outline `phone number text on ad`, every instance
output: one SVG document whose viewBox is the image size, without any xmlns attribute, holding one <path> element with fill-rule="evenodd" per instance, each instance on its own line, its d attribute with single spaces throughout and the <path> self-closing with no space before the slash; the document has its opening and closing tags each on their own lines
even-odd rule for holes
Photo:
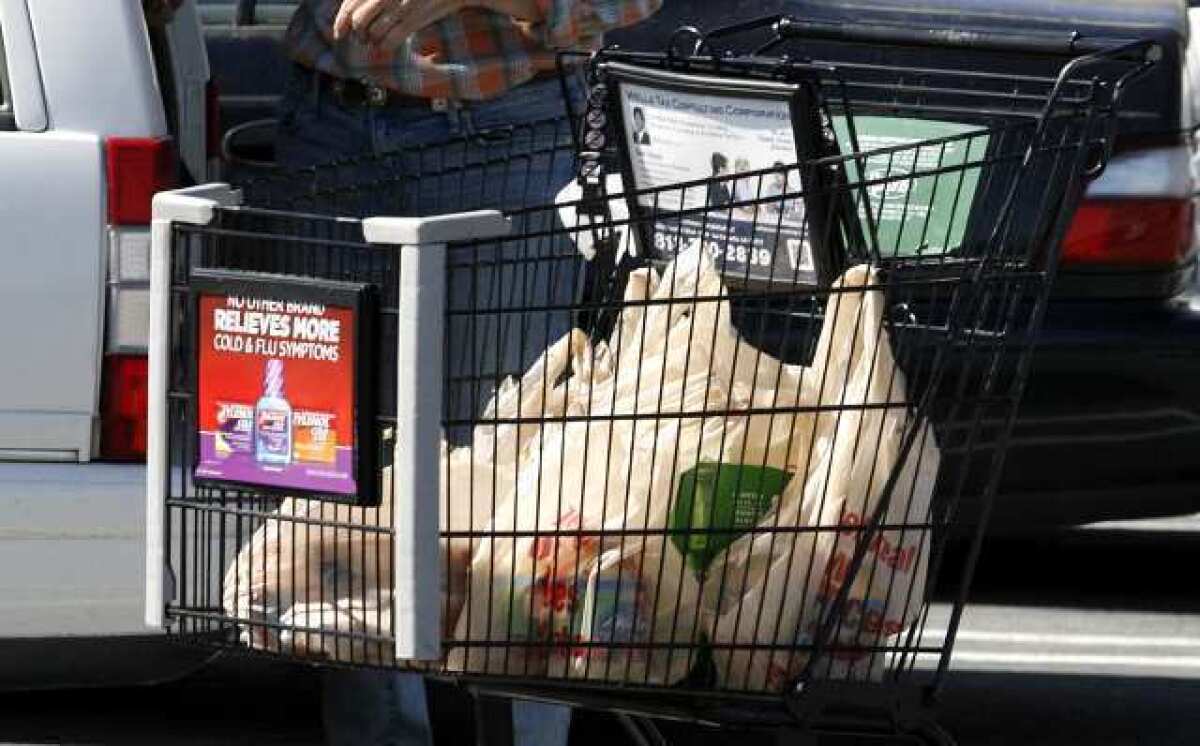
<svg viewBox="0 0 1200 746">
<path fill-rule="evenodd" d="M 744 244 L 736 245 L 726 241 L 714 240 L 701 241 L 698 237 L 687 237 L 656 232 L 654 238 L 655 250 L 661 254 L 677 254 L 681 251 L 694 249 L 701 246 L 707 251 L 714 260 L 732 263 L 746 264 L 768 268 L 774 263 L 774 253 L 767 248 L 753 247 Z"/>
</svg>

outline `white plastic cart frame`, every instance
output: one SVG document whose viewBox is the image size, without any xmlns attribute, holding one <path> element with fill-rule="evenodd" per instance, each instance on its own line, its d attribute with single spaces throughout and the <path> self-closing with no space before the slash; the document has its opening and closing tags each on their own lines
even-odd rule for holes
<svg viewBox="0 0 1200 746">
<path fill-rule="evenodd" d="M 439 546 L 441 407 L 444 386 L 442 346 L 424 342 L 444 338 L 446 292 L 445 251 L 449 243 L 502 237 L 510 232 L 510 221 L 497 211 L 481 211 L 422 218 L 375 217 L 361 222 L 365 242 L 400 251 L 396 433 L 392 484 L 394 553 L 395 653 L 397 660 L 436 660 L 441 658 L 441 618 Z M 146 507 L 146 578 L 145 623 L 160 630 L 167 626 L 166 604 L 176 595 L 168 564 L 165 511 L 171 468 L 168 451 L 169 433 L 167 398 L 169 385 L 172 227 L 176 224 L 208 226 L 220 208 L 240 207 L 242 194 L 225 184 L 212 184 L 158 194 L 154 199 L 151 268 L 151 313 L 149 343 L 149 405 Z"/>
</svg>

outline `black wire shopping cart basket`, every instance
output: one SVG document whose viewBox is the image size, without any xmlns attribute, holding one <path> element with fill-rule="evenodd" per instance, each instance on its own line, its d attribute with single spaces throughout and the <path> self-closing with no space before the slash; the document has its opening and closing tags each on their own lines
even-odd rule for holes
<svg viewBox="0 0 1200 746">
<path fill-rule="evenodd" d="M 587 83 L 557 120 L 254 179 L 237 189 L 218 184 L 158 196 L 153 240 L 147 621 L 190 643 L 336 665 L 420 670 L 489 692 L 619 710 L 641 739 L 656 735 L 647 717 L 683 718 L 721 725 L 941 735 L 925 718 L 945 673 L 1066 228 L 1086 184 L 1107 162 L 1122 90 L 1155 62 L 1153 45 L 1133 42 L 1106 49 L 1075 37 L 956 37 L 894 29 L 843 29 L 777 19 L 706 35 L 685 28 L 662 54 L 604 50 L 574 69 Z M 1071 60 L 1045 78 L 890 64 L 872 56 L 814 58 L 794 46 L 813 39 L 848 43 L 949 44 L 997 52 L 1031 49 Z M 746 31 L 769 35 L 752 52 L 735 45 Z M 947 552 L 952 536 L 966 538 L 966 552 Z M 964 511 L 965 497 L 979 498 L 982 513 Z"/>
</svg>

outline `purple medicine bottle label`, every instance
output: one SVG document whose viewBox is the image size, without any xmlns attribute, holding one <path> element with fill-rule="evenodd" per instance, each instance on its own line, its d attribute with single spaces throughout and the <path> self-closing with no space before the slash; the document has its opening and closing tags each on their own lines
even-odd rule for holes
<svg viewBox="0 0 1200 746">
<path fill-rule="evenodd" d="M 259 463 L 267 465 L 286 466 L 292 462 L 292 409 L 284 394 L 284 370 L 283 361 L 278 359 L 269 359 L 265 365 L 263 384 L 263 394 L 257 403 L 255 409 L 255 445 L 256 459 Z"/>
</svg>

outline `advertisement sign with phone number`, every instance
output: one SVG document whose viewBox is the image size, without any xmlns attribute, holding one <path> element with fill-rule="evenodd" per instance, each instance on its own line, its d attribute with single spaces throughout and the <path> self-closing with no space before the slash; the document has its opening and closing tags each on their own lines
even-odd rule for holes
<svg viewBox="0 0 1200 746">
<path fill-rule="evenodd" d="M 868 248 L 885 258 L 957 251 L 964 242 L 980 178 L 980 168 L 956 168 L 983 160 L 991 143 L 985 131 L 976 124 L 873 115 L 855 116 L 855 138 L 844 114 L 825 122 L 804 87 L 757 81 L 750 83 L 644 70 L 612 62 L 609 74 L 619 82 L 615 113 L 620 121 L 626 175 L 638 191 L 632 207 L 651 217 L 641 237 L 651 255 L 666 259 L 697 246 L 709 254 L 728 281 L 822 285 L 832 280 L 844 253 L 861 257 Z M 844 177 L 826 186 L 804 183 L 805 178 L 832 177 L 809 168 L 807 177 L 798 166 L 807 153 L 826 157 L 864 152 L 867 157 L 844 159 Z M 835 214 L 847 220 L 856 213 L 857 229 L 843 231 L 829 221 Z M 847 198 L 845 206 L 828 204 L 840 194 Z"/>
<path fill-rule="evenodd" d="M 636 188 L 642 190 L 637 199 L 639 207 L 657 216 L 649 240 L 652 253 L 665 258 L 696 246 L 708 251 L 727 279 L 818 285 L 821 273 L 799 170 L 795 126 L 797 90 L 772 90 L 770 96 L 689 90 L 685 85 L 661 86 L 626 79 L 620 85 L 620 110 L 629 168 Z M 676 189 L 659 189 L 690 182 L 694 184 Z"/>
</svg>

